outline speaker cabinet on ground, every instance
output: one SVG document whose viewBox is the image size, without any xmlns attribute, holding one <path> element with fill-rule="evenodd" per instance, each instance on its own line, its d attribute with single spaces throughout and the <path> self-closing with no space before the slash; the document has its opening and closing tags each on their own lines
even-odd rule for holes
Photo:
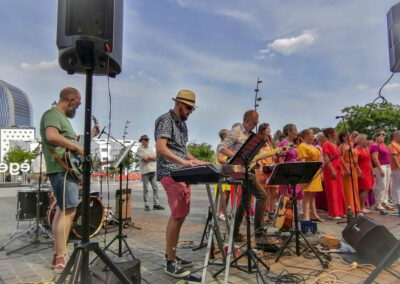
<svg viewBox="0 0 400 284">
<path fill-rule="evenodd" d="M 388 253 L 392 247 L 396 244 L 397 240 L 384 226 L 377 224 L 374 220 L 360 215 L 355 221 L 349 223 L 342 233 L 343 239 L 353 247 L 362 259 L 371 264 L 378 265 Z M 394 257 L 384 264 L 387 266 L 394 262 L 398 258 L 394 256 Z"/>
<path fill-rule="evenodd" d="M 131 212 L 131 189 L 129 188 L 127 189 L 123 189 L 122 192 L 122 200 L 123 198 L 122 207 L 122 220 L 127 221 L 131 221 L 132 217 Z M 121 191 L 117 190 L 115 195 L 116 199 L 115 198 L 116 205 L 115 205 L 117 218 L 119 219 L 119 200 L 121 197 Z"/>
<path fill-rule="evenodd" d="M 122 52 L 123 0 L 58 0 L 57 46 L 59 51 L 59 65 L 70 74 L 77 73 L 85 74 L 87 65 L 87 62 L 91 62 L 89 67 L 93 67 L 93 75 L 108 75 L 113 77 L 121 72 Z M 86 51 L 90 46 L 90 55 Z"/>
</svg>

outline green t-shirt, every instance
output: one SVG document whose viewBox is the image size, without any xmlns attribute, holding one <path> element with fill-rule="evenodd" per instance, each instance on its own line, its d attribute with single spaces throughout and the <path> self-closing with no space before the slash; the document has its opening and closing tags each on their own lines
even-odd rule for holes
<svg viewBox="0 0 400 284">
<path fill-rule="evenodd" d="M 62 160 L 65 153 L 65 148 L 56 146 L 48 142 L 45 136 L 45 129 L 50 126 L 58 129 L 61 135 L 68 139 L 72 140 L 76 140 L 76 135 L 73 129 L 69 120 L 64 113 L 55 107 L 53 107 L 44 113 L 41 119 L 40 126 L 40 134 L 42 138 L 43 148 L 44 155 L 48 174 L 53 173 L 64 172 L 65 169 L 53 156 L 48 149 L 47 146 L 53 149 Z"/>
</svg>

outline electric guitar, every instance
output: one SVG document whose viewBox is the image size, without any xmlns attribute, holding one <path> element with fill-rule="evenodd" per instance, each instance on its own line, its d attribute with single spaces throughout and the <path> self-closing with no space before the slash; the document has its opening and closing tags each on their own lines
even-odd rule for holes
<svg viewBox="0 0 400 284">
<path fill-rule="evenodd" d="M 82 180 L 83 174 L 83 170 L 84 156 L 80 155 L 75 152 L 68 149 L 66 149 L 66 151 L 63 157 L 63 161 L 67 166 L 69 168 L 68 171 L 72 176 L 80 180 Z M 84 141 L 83 137 L 79 136 L 78 135 L 77 140 L 72 140 L 73 142 L 82 147 L 84 146 Z M 90 160 L 91 166 L 91 168 L 93 168 L 104 165 L 110 163 L 114 162 L 112 161 L 102 162 L 94 164 Z M 99 125 L 97 119 L 93 115 L 93 121 L 95 125 Z"/>
<path fill-rule="evenodd" d="M 251 170 L 255 168 L 257 164 L 257 161 L 264 159 L 268 157 L 273 156 L 280 153 L 280 152 L 295 148 L 296 147 L 292 144 L 290 144 L 283 147 L 277 148 L 266 152 L 262 152 L 254 157 L 252 161 L 249 165 L 249 170 Z"/>
</svg>

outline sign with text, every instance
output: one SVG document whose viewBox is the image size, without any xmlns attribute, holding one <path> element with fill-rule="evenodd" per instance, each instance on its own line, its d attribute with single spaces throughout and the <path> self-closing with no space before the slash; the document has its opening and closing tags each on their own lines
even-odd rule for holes
<svg viewBox="0 0 400 284">
<path fill-rule="evenodd" d="M 9 165 L 4 163 L 0 163 L 0 173 L 4 173 L 8 172 L 12 175 L 17 175 L 21 172 L 29 172 L 30 170 L 30 164 L 28 163 L 23 163 L 19 164 L 17 163 L 10 163 Z"/>
</svg>

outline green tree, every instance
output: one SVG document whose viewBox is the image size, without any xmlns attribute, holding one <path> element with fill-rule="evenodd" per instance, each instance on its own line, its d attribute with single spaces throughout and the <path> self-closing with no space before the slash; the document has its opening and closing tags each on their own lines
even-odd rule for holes
<svg viewBox="0 0 400 284">
<path fill-rule="evenodd" d="M 400 106 L 389 103 L 386 104 L 368 104 L 364 106 L 353 106 L 347 107 L 342 110 L 342 114 L 346 117 L 346 129 L 350 132 L 355 130 L 361 133 L 365 133 L 371 138 L 376 129 L 384 129 L 388 133 L 392 133 L 395 131 L 400 129 Z M 342 121 L 337 124 L 336 128 L 340 132 L 344 131 L 345 127 Z M 391 139 L 388 135 L 386 143 Z"/>
<path fill-rule="evenodd" d="M 32 160 L 38 156 L 38 153 L 33 153 L 25 151 L 24 151 L 19 147 L 18 146 L 16 147 L 5 154 L 4 159 L 4 160 L 6 164 L 15 163 L 21 164 L 22 163 L 27 162 L 30 164 Z"/>
<path fill-rule="evenodd" d="M 215 153 L 212 149 L 212 146 L 206 143 L 196 144 L 198 143 L 189 143 L 187 147 L 189 153 L 198 159 L 204 161 L 215 163 Z"/>
</svg>

